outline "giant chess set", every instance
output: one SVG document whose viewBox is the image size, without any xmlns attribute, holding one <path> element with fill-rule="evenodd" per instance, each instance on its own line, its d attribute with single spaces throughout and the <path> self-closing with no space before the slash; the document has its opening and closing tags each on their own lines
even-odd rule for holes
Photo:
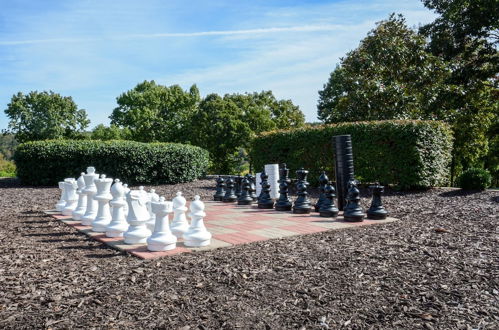
<svg viewBox="0 0 499 330">
<path fill-rule="evenodd" d="M 213 201 L 202 202 L 198 195 L 188 204 L 180 191 L 170 202 L 152 189 L 147 192 L 142 186 L 133 191 L 118 179 L 112 179 L 96 173 L 96 169 L 90 165 L 78 179 L 68 178 L 60 182 L 61 196 L 55 206 L 56 210 L 46 212 L 103 243 L 145 259 L 191 251 L 222 247 L 263 240 L 370 224 L 390 222 L 396 220 L 389 217 L 381 202 L 383 187 L 377 184 L 370 187 L 373 194 L 371 206 L 366 213 L 361 209 L 358 185 L 353 179 L 349 183 L 344 210 L 339 210 L 335 203 L 335 188 L 324 171 L 320 177 L 320 195 L 316 203 L 312 204 L 307 191 L 309 184 L 307 180 L 308 171 L 303 169 L 296 170 L 295 189 L 297 198 L 291 201 L 289 188 L 292 182 L 286 164 L 269 164 L 256 176 L 249 174 L 245 176 L 217 176 Z M 206 205 L 209 214 L 205 213 Z M 257 191 L 257 183 L 261 188 Z"/>
</svg>

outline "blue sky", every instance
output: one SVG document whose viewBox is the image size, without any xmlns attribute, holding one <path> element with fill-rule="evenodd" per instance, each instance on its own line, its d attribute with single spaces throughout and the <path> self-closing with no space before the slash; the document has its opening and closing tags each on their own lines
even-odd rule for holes
<svg viewBox="0 0 499 330">
<path fill-rule="evenodd" d="M 272 90 L 278 98 L 291 99 L 305 113 L 307 121 L 316 121 L 316 107 L 318 93 L 341 57 L 356 47 L 361 39 L 375 26 L 375 22 L 387 18 L 391 12 L 403 13 L 411 27 L 432 21 L 436 17 L 417 0 L 287 1 L 240 1 L 222 0 L 200 1 L 154 0 L 59 0 L 0 0 L 0 125 L 0 129 L 7 128 L 8 120 L 4 112 L 13 94 L 21 92 L 51 90 L 65 96 L 72 96 L 79 107 L 87 110 L 91 128 L 101 123 L 107 124 L 117 96 L 144 80 L 152 80 L 165 85 L 178 84 L 187 90 L 193 83 L 197 84 L 203 96 L 212 93 L 222 94 Z"/>
</svg>

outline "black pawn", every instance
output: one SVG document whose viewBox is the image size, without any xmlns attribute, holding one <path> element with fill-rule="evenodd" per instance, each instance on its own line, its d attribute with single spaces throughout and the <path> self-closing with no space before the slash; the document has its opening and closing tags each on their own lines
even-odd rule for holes
<svg viewBox="0 0 499 330">
<path fill-rule="evenodd" d="M 369 187 L 372 192 L 373 197 L 372 198 L 372 202 L 370 207 L 367 212 L 367 219 L 381 220 L 385 219 L 390 213 L 383 207 L 382 203 L 381 196 L 384 191 L 384 186 L 379 185 L 379 182 L 374 185 Z"/>
<path fill-rule="evenodd" d="M 243 177 L 239 175 L 235 177 L 235 194 L 238 198 L 241 194 L 242 190 L 242 183 Z"/>
<path fill-rule="evenodd" d="M 365 215 L 360 205 L 360 196 L 359 198 L 360 193 L 356 185 L 356 181 L 350 181 L 348 185 L 348 191 L 346 199 L 347 203 L 344 209 L 344 220 L 350 222 L 362 222 L 365 216 Z"/>
<path fill-rule="evenodd" d="M 279 191 L 280 195 L 275 205 L 275 210 L 280 211 L 290 211 L 292 207 L 292 204 L 288 196 L 288 192 L 289 184 L 291 181 L 288 176 L 289 174 L 289 168 L 288 170 L 285 163 L 280 170 Z"/>
<path fill-rule="evenodd" d="M 250 174 L 247 174 L 246 177 L 248 179 L 250 186 L 250 196 L 252 197 L 253 201 L 257 201 L 258 200 L 258 196 L 256 194 L 256 177 Z"/>
<path fill-rule="evenodd" d="M 225 194 L 225 180 L 223 177 L 219 176 L 216 181 L 217 183 L 216 188 L 216 192 L 214 195 L 214 200 L 217 201 L 222 201 Z"/>
<path fill-rule="evenodd" d="M 319 178 L 320 188 L 320 193 L 319 198 L 317 202 L 314 206 L 315 210 L 315 212 L 319 212 L 320 208 L 322 203 L 325 202 L 325 194 L 324 190 L 326 185 L 328 184 L 329 180 L 324 170 L 322 173 Z"/>
<path fill-rule="evenodd" d="M 335 206 L 334 201 L 335 196 L 336 197 L 334 185 L 333 187 L 329 182 L 325 184 L 324 191 L 324 200 L 321 204 L 319 211 L 321 217 L 333 217 L 333 218 L 337 217 L 337 216 L 339 212 L 338 208 Z"/>
<path fill-rule="evenodd" d="M 227 186 L 226 192 L 223 198 L 223 202 L 233 202 L 237 201 L 237 197 L 234 192 L 234 181 L 232 177 L 229 177 L 226 182 L 226 188 Z"/>
<path fill-rule="evenodd" d="M 241 190 L 241 194 L 238 198 L 238 205 L 250 205 L 254 202 L 251 196 L 251 191 L 250 193 L 251 187 L 250 182 L 248 178 L 244 178 L 241 184 L 242 188 Z"/>
<path fill-rule="evenodd" d="M 293 208 L 293 213 L 300 214 L 306 214 L 310 213 L 312 208 L 311 203 L 308 197 L 307 189 L 309 184 L 307 180 L 308 171 L 302 168 L 296 172 L 297 176 L 297 180 L 296 188 L 298 196 L 294 203 Z"/>
<path fill-rule="evenodd" d="M 271 197 L 270 194 L 270 185 L 268 182 L 268 176 L 265 171 L 260 174 L 261 179 L 261 183 L 262 189 L 259 197 L 258 198 L 258 208 L 261 209 L 272 209 L 274 206 L 274 202 Z"/>
</svg>

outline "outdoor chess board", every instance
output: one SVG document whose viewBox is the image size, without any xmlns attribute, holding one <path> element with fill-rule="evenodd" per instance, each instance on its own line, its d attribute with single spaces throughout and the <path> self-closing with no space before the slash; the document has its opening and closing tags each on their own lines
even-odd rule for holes
<svg viewBox="0 0 499 330">
<path fill-rule="evenodd" d="M 111 247 L 126 252 L 143 259 L 148 259 L 188 252 L 213 249 L 235 245 L 305 234 L 321 232 L 337 229 L 355 227 L 392 222 L 397 220 L 390 217 L 384 220 L 371 220 L 367 219 L 362 222 L 344 222 L 341 211 L 336 219 L 320 217 L 318 213 L 304 214 L 294 214 L 290 212 L 280 212 L 273 210 L 266 210 L 258 209 L 256 205 L 250 206 L 239 206 L 234 203 L 226 203 L 207 201 L 205 210 L 207 215 L 204 219 L 205 226 L 213 235 L 210 246 L 199 248 L 185 247 L 181 239 L 177 243 L 176 249 L 162 252 L 152 252 L 147 250 L 146 244 L 129 245 L 124 243 L 123 238 L 107 238 L 104 233 L 91 232 L 91 226 L 82 226 L 79 221 L 75 221 L 69 216 L 64 216 L 56 211 L 46 211 L 45 213 L 71 226 L 90 237 Z"/>
</svg>

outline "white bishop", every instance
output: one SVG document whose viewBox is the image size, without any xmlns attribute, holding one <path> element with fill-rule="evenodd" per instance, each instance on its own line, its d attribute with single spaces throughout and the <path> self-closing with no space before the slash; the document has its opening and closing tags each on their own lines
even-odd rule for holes
<svg viewBox="0 0 499 330">
<path fill-rule="evenodd" d="M 177 192 L 176 197 L 172 200 L 173 206 L 174 217 L 171 224 L 170 228 L 172 233 L 178 238 L 182 238 L 183 234 L 188 230 L 189 226 L 185 213 L 188 210 L 186 206 L 186 199 L 183 197 L 181 192 Z"/>
<path fill-rule="evenodd" d="M 76 192 L 78 195 L 78 201 L 76 209 L 72 212 L 72 218 L 75 220 L 81 220 L 81 219 L 85 213 L 87 200 L 85 195 L 83 192 L 84 186 L 85 188 L 85 183 L 83 175 L 85 174 L 83 171 L 77 181 L 77 184 L 78 188 Z"/>
<path fill-rule="evenodd" d="M 63 210 L 62 209 L 62 214 L 66 216 L 71 216 L 73 211 L 76 209 L 77 204 L 77 200 L 78 198 L 76 194 L 77 184 L 75 179 L 73 178 L 67 178 L 64 180 L 64 184 L 65 188 L 64 191 L 66 203 Z"/>
<path fill-rule="evenodd" d="M 65 188 L 64 181 L 60 181 L 59 183 L 58 181 L 58 186 L 61 191 L 61 195 L 59 200 L 58 201 L 55 206 L 56 210 L 62 212 L 66 204 L 66 202 L 64 198 L 65 196 Z"/>
<path fill-rule="evenodd" d="M 128 224 L 125 217 L 124 208 L 127 203 L 125 200 L 125 187 L 121 183 L 119 179 L 114 179 L 115 182 L 111 188 L 111 194 L 113 198 L 110 202 L 110 206 L 112 206 L 112 210 L 111 221 L 106 230 L 106 237 L 122 237 L 124 232 L 128 229 Z"/>
</svg>

